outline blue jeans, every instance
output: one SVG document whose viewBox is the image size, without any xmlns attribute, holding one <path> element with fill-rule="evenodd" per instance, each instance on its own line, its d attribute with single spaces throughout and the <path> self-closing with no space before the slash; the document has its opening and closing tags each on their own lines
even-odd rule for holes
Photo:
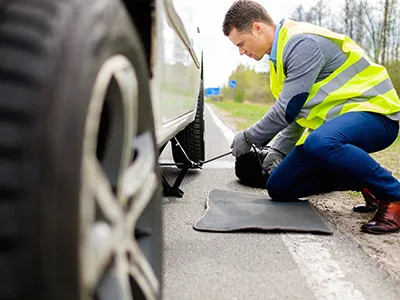
<svg viewBox="0 0 400 300">
<path fill-rule="evenodd" d="M 332 120 L 325 123 L 310 134 L 303 145 L 296 146 L 273 172 L 267 182 L 266 187 L 270 196 L 275 200 L 285 201 L 307 196 L 334 191 L 354 190 L 359 191 L 366 186 L 378 199 L 386 201 L 400 201 L 400 182 L 384 169 L 368 154 L 385 149 L 396 140 L 399 128 L 399 123 L 379 114 L 364 112 L 350 112 L 339 116 Z"/>
</svg>

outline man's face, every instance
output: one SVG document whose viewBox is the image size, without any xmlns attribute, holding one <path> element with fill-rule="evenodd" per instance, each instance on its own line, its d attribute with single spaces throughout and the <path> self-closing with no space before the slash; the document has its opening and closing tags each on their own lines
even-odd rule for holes
<svg viewBox="0 0 400 300">
<path fill-rule="evenodd" d="M 238 32 L 236 28 L 233 28 L 228 37 L 232 42 L 235 45 L 239 48 L 240 55 L 246 54 L 247 56 L 256 60 L 261 60 L 266 53 L 270 54 L 272 46 L 273 40 L 273 34 L 274 33 L 270 34 L 270 29 L 267 25 L 256 22 L 254 22 L 250 32 L 243 32 L 245 33 Z"/>
</svg>

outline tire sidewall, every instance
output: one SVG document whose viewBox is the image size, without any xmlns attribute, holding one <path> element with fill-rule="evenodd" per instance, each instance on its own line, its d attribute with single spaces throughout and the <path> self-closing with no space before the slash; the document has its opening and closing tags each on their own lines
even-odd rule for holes
<svg viewBox="0 0 400 300">
<path fill-rule="evenodd" d="M 42 246 L 42 261 L 46 294 L 47 299 L 80 299 L 80 259 L 79 255 L 80 235 L 80 197 L 82 152 L 87 112 L 95 79 L 103 63 L 110 57 L 116 54 L 123 54 L 134 66 L 139 86 L 139 114 L 138 133 L 148 130 L 154 131 L 150 102 L 147 70 L 139 39 L 119 1 L 97 0 L 95 1 L 77 1 L 74 6 L 65 6 L 61 12 L 65 18 L 60 24 L 59 32 L 63 34 L 68 33 L 57 52 L 53 54 L 52 59 L 59 57 L 61 59 L 56 72 L 57 76 L 48 79 L 52 87 L 49 99 L 49 109 L 44 119 L 46 125 L 43 132 L 42 166 L 37 199 L 40 199 L 41 222 L 40 242 Z"/>
</svg>

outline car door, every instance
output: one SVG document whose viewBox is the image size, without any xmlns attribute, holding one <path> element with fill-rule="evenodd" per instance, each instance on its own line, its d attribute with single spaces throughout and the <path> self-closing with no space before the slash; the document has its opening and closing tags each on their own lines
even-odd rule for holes
<svg viewBox="0 0 400 300">
<path fill-rule="evenodd" d="M 188 53 L 188 62 L 186 68 L 186 77 L 182 81 L 182 86 L 184 95 L 182 103 L 184 112 L 188 112 L 194 110 L 196 106 L 196 101 L 198 94 L 200 81 L 199 80 L 199 73 L 201 66 L 200 37 L 200 33 L 198 25 L 196 22 L 196 5 L 200 5 L 199 1 L 189 0 L 165 0 L 173 6 L 169 8 L 172 9 L 176 12 L 178 19 L 171 18 L 178 33 L 185 46 Z M 174 12 L 170 11 L 171 17 Z M 178 22 L 180 18 L 181 23 Z"/>
<path fill-rule="evenodd" d="M 169 123 L 195 109 L 199 83 L 200 65 L 198 57 L 193 48 L 194 42 L 190 35 L 194 30 L 193 19 L 194 1 L 182 0 L 157 0 L 156 5 L 158 5 L 157 14 L 157 19 L 156 46 L 153 51 L 158 61 L 155 61 L 153 79 L 153 97 L 155 103 L 156 120 L 162 123 L 157 125 Z"/>
</svg>

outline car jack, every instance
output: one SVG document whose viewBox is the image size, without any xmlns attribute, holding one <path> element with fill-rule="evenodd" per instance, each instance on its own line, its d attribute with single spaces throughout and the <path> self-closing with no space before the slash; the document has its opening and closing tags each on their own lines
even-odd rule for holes
<svg viewBox="0 0 400 300">
<path fill-rule="evenodd" d="M 190 159 L 180 144 L 176 137 L 171 138 L 171 143 L 173 143 L 181 150 L 184 157 L 185 161 L 184 163 L 161 163 L 160 166 L 174 166 L 181 167 L 181 170 L 172 187 L 163 174 L 161 174 L 162 178 L 163 190 L 163 195 L 167 197 L 171 196 L 174 197 L 182 198 L 184 193 L 179 187 L 181 184 L 189 169 L 202 169 L 203 164 L 210 162 L 228 155 L 232 153 L 231 151 L 222 155 L 213 158 L 206 161 L 195 162 Z"/>
</svg>

